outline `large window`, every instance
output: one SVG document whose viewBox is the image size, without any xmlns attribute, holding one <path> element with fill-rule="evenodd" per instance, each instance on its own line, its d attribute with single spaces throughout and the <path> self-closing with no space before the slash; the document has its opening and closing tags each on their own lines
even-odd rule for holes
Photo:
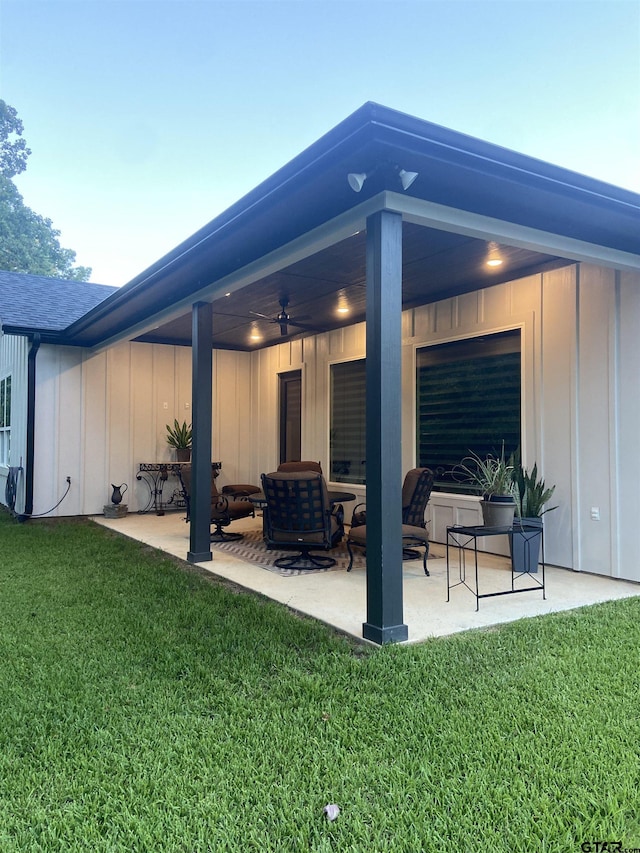
<svg viewBox="0 0 640 853">
<path fill-rule="evenodd" d="M 332 481 L 365 484 L 366 464 L 366 446 L 365 429 L 366 407 L 366 382 L 365 359 L 330 365 L 330 477 Z"/>
<path fill-rule="evenodd" d="M 10 459 L 10 437 L 11 415 L 11 375 L 0 379 L 0 464 L 9 465 Z"/>
<path fill-rule="evenodd" d="M 417 465 L 431 467 L 436 473 L 435 490 L 465 492 L 465 488 L 455 477 L 454 467 L 472 451 L 484 458 L 487 454 L 500 455 L 503 447 L 507 457 L 519 448 L 521 432 L 521 362 L 520 329 L 456 342 L 422 348 L 417 353 Z"/>
</svg>

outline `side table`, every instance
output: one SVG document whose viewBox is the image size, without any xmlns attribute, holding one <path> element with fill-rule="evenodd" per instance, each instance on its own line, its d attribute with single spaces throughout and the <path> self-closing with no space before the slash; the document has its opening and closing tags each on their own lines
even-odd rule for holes
<svg viewBox="0 0 640 853">
<path fill-rule="evenodd" d="M 476 596 L 476 613 L 479 609 L 479 599 L 524 592 L 542 590 L 543 599 L 546 599 L 545 578 L 544 535 L 542 527 L 524 524 L 516 528 L 509 526 L 493 527 L 479 526 L 447 526 L 446 558 L 447 562 L 447 602 L 450 602 L 450 591 L 457 586 L 463 585 Z M 480 593 L 478 563 L 478 539 L 485 537 L 511 535 L 520 535 L 527 541 L 540 537 L 541 573 L 540 580 L 529 571 L 515 572 L 512 560 L 510 572 L 511 582 L 510 588 L 499 591 Z M 451 583 L 450 564 L 450 548 L 458 550 L 458 567 L 457 580 Z M 467 551 L 473 551 L 473 572 L 475 576 L 475 586 L 470 585 L 467 578 Z M 517 582 L 526 575 L 534 585 L 526 586 L 516 586 Z"/>
<path fill-rule="evenodd" d="M 192 463 L 164 463 L 140 463 L 136 479 L 145 483 L 149 490 L 149 496 L 147 504 L 139 510 L 139 514 L 144 514 L 149 512 L 153 509 L 157 515 L 164 515 L 167 508 L 181 509 L 185 507 L 181 488 L 174 488 L 170 498 L 165 502 L 163 498 L 164 487 L 170 475 L 177 476 L 182 468 Z M 222 467 L 222 462 L 213 462 L 212 468 L 216 477 Z"/>
</svg>

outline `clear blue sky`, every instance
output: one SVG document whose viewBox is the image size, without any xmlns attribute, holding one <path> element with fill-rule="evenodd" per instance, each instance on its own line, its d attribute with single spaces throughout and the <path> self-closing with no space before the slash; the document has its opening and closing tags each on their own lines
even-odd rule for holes
<svg viewBox="0 0 640 853">
<path fill-rule="evenodd" d="M 369 99 L 379 103 L 609 182 L 640 192 L 640 0 L 482 0 L 321 0 L 0 0 L 0 96 L 18 110 L 32 154 L 27 171 L 16 180 L 27 204 L 61 230 L 61 245 L 77 251 L 77 263 L 93 267 L 92 281 L 122 285 L 197 230 Z"/>
</svg>

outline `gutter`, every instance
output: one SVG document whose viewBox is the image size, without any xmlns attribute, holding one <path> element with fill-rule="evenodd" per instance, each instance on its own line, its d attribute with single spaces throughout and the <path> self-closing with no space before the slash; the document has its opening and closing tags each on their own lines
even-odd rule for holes
<svg viewBox="0 0 640 853">
<path fill-rule="evenodd" d="M 36 382 L 36 358 L 41 342 L 41 337 L 39 333 L 34 333 L 28 355 L 27 394 L 27 424 L 26 447 L 25 478 L 25 503 L 23 521 L 33 514 L 34 474 L 35 414 Z"/>
</svg>

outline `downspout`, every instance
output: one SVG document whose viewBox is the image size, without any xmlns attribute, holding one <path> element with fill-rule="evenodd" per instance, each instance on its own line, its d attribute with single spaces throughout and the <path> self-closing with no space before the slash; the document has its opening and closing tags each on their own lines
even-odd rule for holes
<svg viewBox="0 0 640 853">
<path fill-rule="evenodd" d="M 25 479 L 25 493 L 24 520 L 33 514 L 34 471 L 35 421 L 36 375 L 36 357 L 42 339 L 39 333 L 35 333 L 32 339 L 31 347 L 28 354 L 27 395 L 27 423 L 26 446 Z"/>
</svg>

